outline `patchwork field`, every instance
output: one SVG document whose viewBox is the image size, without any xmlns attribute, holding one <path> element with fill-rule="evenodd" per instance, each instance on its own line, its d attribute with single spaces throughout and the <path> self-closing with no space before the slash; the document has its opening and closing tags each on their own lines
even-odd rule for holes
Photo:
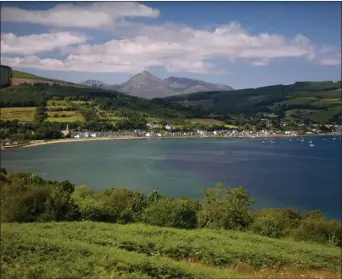
<svg viewBox="0 0 342 279">
<path fill-rule="evenodd" d="M 186 278 L 190 279 L 201 278 L 340 278 L 341 264 L 340 250 L 338 247 L 262 237 L 254 234 L 223 230 L 186 230 L 156 227 L 142 224 L 121 225 L 116 224 L 89 222 L 53 222 L 49 223 L 2 224 L 2 273 L 5 278 L 126 278 Z"/>
<path fill-rule="evenodd" d="M 84 121 L 84 117 L 82 115 L 76 114 L 77 115 L 73 115 L 64 117 L 58 117 L 50 116 L 46 118 L 45 122 L 79 122 L 77 121 L 82 122 Z M 63 111 L 63 113 L 68 113 L 68 111 Z"/>
<path fill-rule="evenodd" d="M 191 123 L 195 123 L 205 125 L 225 125 L 227 124 L 222 121 L 217 120 L 213 119 L 197 119 L 195 118 L 190 120 Z"/>
<path fill-rule="evenodd" d="M 2 120 L 17 120 L 21 122 L 29 122 L 34 121 L 36 107 L 9 107 L 7 108 L 0 108 L 1 121 Z"/>
</svg>

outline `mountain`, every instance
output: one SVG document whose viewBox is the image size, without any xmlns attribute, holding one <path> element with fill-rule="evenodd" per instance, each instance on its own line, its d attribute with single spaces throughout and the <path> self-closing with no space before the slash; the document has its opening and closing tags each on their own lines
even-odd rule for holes
<svg viewBox="0 0 342 279">
<path fill-rule="evenodd" d="M 225 91 L 234 90 L 230 86 L 219 84 L 214 84 L 195 79 L 175 77 L 171 77 L 163 79 L 156 76 L 147 71 L 143 71 L 143 72 L 133 76 L 127 81 L 119 85 L 109 85 L 99 81 L 93 80 L 89 80 L 83 83 L 84 85 L 91 86 L 101 87 L 105 89 L 117 90 L 118 91 L 130 95 L 149 99 L 166 97 L 183 94 L 212 91 Z"/>
<path fill-rule="evenodd" d="M 168 85 L 167 81 L 156 76 L 147 71 L 138 74 L 129 79 L 128 81 L 120 85 L 118 91 L 124 93 L 131 95 L 150 99 L 155 98 L 162 96 L 168 96 L 173 95 Z"/>
<path fill-rule="evenodd" d="M 185 86 L 184 91 L 187 91 L 183 93 L 190 93 L 206 91 L 226 91 L 233 90 L 233 88 L 229 86 L 220 84 L 214 84 L 198 80 L 188 78 L 170 77 L 166 79 L 165 80 L 169 82 L 171 87 L 175 87 L 178 85 Z"/>
</svg>

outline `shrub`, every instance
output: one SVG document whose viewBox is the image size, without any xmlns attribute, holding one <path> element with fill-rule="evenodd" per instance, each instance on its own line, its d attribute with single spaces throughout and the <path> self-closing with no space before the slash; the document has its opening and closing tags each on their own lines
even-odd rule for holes
<svg viewBox="0 0 342 279">
<path fill-rule="evenodd" d="M 282 234 L 283 228 L 280 223 L 275 217 L 271 216 L 261 216 L 256 218 L 255 218 L 251 226 L 251 230 L 254 232 L 265 236 L 277 238 L 281 236 Z"/>
<path fill-rule="evenodd" d="M 142 220 L 147 223 L 153 225 L 171 227 L 189 229 L 195 228 L 197 221 L 196 211 L 190 201 L 186 199 L 161 199 L 147 208 L 146 208 L 142 216 Z"/>
<path fill-rule="evenodd" d="M 252 211 L 250 207 L 255 201 L 251 197 L 250 199 L 248 192 L 243 187 L 233 188 L 228 188 L 223 191 L 223 187 L 222 183 L 218 183 L 216 187 L 217 188 L 205 189 L 205 195 L 202 207 L 199 213 L 199 218 L 198 222 L 200 227 L 213 228 L 236 229 L 242 229 L 248 227 L 252 219 Z"/>
<path fill-rule="evenodd" d="M 341 226 L 341 222 L 334 220 L 330 221 L 322 219 L 316 219 L 310 218 L 312 219 L 307 219 L 302 221 L 299 227 L 292 232 L 292 237 L 296 240 L 300 240 L 316 242 L 324 244 L 329 244 L 334 245 L 341 246 L 341 237 L 342 231 Z"/>
</svg>

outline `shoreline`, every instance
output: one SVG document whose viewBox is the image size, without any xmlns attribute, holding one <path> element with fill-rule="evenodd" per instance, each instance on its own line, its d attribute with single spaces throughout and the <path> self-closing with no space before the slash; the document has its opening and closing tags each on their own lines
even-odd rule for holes
<svg viewBox="0 0 342 279">
<path fill-rule="evenodd" d="M 111 137 L 85 138 L 74 138 L 62 139 L 42 141 L 36 142 L 29 144 L 18 146 L 8 147 L 0 151 L 5 151 L 9 149 L 20 148 L 25 148 L 45 145 L 61 143 L 67 143 L 91 141 L 120 140 L 154 140 L 159 139 L 157 140 L 170 139 L 197 139 L 210 138 L 233 139 L 244 139 L 248 138 L 252 139 L 259 138 L 290 138 L 307 137 L 312 136 L 310 137 L 321 136 L 342 136 L 338 133 L 324 133 L 326 134 L 300 135 L 294 136 L 290 135 L 286 135 L 252 136 L 254 137 L 248 136 L 210 136 L 206 137 L 200 136 L 179 136 L 157 137 L 137 137 L 133 136 Z"/>
</svg>

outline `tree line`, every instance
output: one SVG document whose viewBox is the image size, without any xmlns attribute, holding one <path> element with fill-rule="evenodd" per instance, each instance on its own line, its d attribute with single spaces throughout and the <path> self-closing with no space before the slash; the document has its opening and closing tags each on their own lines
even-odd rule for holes
<svg viewBox="0 0 342 279">
<path fill-rule="evenodd" d="M 302 214 L 296 209 L 288 208 L 253 210 L 252 205 L 256 202 L 244 187 L 230 188 L 224 188 L 222 183 L 218 183 L 215 188 L 205 189 L 203 199 L 199 200 L 185 197 L 166 197 L 155 191 L 144 193 L 121 188 L 113 188 L 97 192 L 85 185 L 77 187 L 68 181 L 55 181 L 45 180 L 34 174 L 20 172 L 8 173 L 2 168 L 0 172 L 1 202 L 1 222 L 36 222 L 59 221 L 80 221 L 87 220 L 101 222 L 107 222 L 124 224 L 138 222 L 159 226 L 187 229 L 197 229 L 202 228 L 247 231 L 274 238 L 289 237 L 294 239 L 341 246 L 342 240 L 341 222 L 337 220 L 328 220 L 319 210 Z"/>
</svg>

